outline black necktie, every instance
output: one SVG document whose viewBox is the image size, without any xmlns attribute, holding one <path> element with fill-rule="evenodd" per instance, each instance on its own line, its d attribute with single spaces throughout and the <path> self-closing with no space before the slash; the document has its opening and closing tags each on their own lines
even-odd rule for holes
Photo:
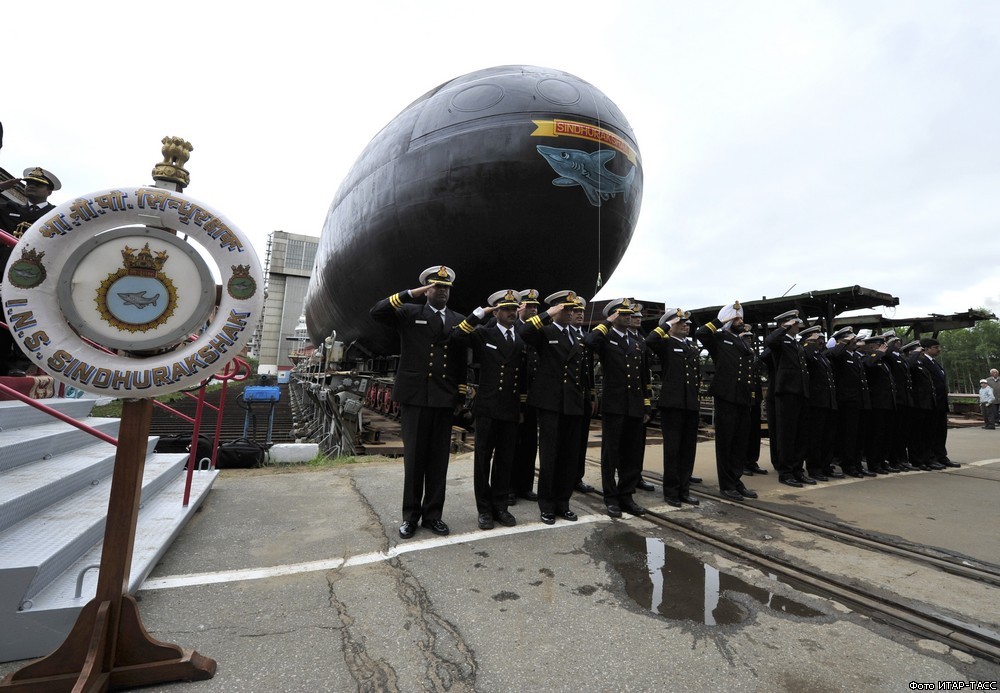
<svg viewBox="0 0 1000 693">
<path fill-rule="evenodd" d="M 512 331 L 510 330 L 505 330 L 505 337 L 508 344 L 508 345 L 512 345 L 513 344 L 513 340 Z"/>
<path fill-rule="evenodd" d="M 574 339 L 572 333 L 572 327 L 567 327 L 566 330 L 565 329 L 568 340 L 570 346 L 573 346 L 574 342 Z"/>
</svg>

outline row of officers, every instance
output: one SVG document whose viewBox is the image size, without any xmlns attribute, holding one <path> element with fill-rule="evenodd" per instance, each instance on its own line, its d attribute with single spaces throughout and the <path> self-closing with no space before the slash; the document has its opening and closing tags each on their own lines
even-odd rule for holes
<svg viewBox="0 0 1000 693">
<path fill-rule="evenodd" d="M 578 520 L 568 503 L 573 491 L 594 491 L 582 480 L 590 418 L 596 414 L 595 368 L 601 372 L 601 492 L 610 517 L 647 512 L 634 498 L 637 489 L 655 490 L 641 478 L 647 424 L 657 406 L 663 438 L 663 499 L 672 506 L 699 505 L 690 492 L 699 424 L 702 348 L 711 356 L 715 371 L 708 393 L 713 397 L 716 461 L 721 495 L 733 500 L 758 497 L 742 480 L 745 475 L 768 473 L 759 466 L 761 408 L 765 406 L 771 440 L 771 461 L 781 483 L 796 487 L 837 478 L 952 466 L 946 451 L 947 387 L 935 339 L 904 345 L 892 332 L 860 339 L 848 326 L 825 338 L 819 326 L 807 327 L 794 310 L 776 317 L 777 328 L 769 333 L 758 356 L 758 339 L 747 329 L 739 302 L 727 306 L 693 333 L 689 312 L 669 308 L 648 335 L 639 328 L 641 306 L 628 297 L 608 302 L 604 320 L 588 331 L 583 330 L 585 300 L 570 290 L 557 291 L 541 301 L 537 290 L 499 290 L 488 298 L 487 305 L 464 317 L 447 307 L 456 272 L 447 266 L 433 266 L 420 274 L 418 287 L 393 294 L 370 309 L 371 318 L 395 327 L 402 343 L 392 398 L 399 403 L 404 451 L 404 481 L 400 537 L 409 539 L 421 526 L 441 536 L 450 533 L 443 516 L 453 410 L 466 393 L 467 349 L 471 349 L 480 372 L 473 407 L 475 435 L 474 488 L 480 529 L 517 524 L 509 508 L 520 498 L 537 501 L 542 523 Z M 654 404 L 651 367 L 654 356 L 660 366 L 660 394 Z M 536 455 L 539 463 L 537 493 L 532 491 Z M 762 399 L 762 376 L 767 373 L 768 395 Z"/>
</svg>

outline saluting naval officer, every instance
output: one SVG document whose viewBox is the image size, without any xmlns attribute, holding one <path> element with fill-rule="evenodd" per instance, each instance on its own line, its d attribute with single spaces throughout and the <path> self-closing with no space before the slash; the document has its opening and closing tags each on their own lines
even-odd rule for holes
<svg viewBox="0 0 1000 693">
<path fill-rule="evenodd" d="M 892 416 L 896 410 L 896 384 L 885 358 L 889 350 L 882 335 L 873 335 L 867 338 L 862 363 L 866 371 L 872 408 L 868 414 L 868 424 L 865 428 L 865 439 L 864 444 L 866 464 L 869 470 L 879 474 L 896 473 L 903 471 L 892 462 L 894 462 L 890 454 L 889 437 L 891 432 Z"/>
<path fill-rule="evenodd" d="M 947 439 L 948 385 L 945 371 L 939 360 L 941 351 L 940 342 L 933 338 L 921 338 L 920 343 L 921 351 L 914 361 L 915 370 L 924 375 L 922 385 L 929 380 L 933 393 L 933 409 L 924 417 L 928 427 L 928 438 L 929 452 L 932 468 L 936 466 L 954 468 L 959 468 L 960 464 L 952 462 L 948 456 L 946 444 Z"/>
<path fill-rule="evenodd" d="M 828 481 L 832 478 L 844 478 L 844 474 L 833 468 L 833 451 L 836 434 L 837 395 L 833 366 L 826 348 L 826 339 L 819 324 L 802 330 L 799 334 L 806 357 L 809 373 L 809 404 L 806 415 L 807 443 L 806 469 L 809 476 L 818 481 Z M 841 343 L 834 346 L 834 354 L 846 350 L 846 344 Z"/>
<path fill-rule="evenodd" d="M 882 335 L 888 348 L 884 361 L 890 369 L 895 385 L 895 409 L 890 415 L 888 440 L 889 458 L 897 467 L 904 471 L 913 471 L 914 467 L 910 464 L 908 452 L 909 444 L 909 424 L 913 402 L 913 383 L 909 365 L 902 353 L 902 340 L 896 335 L 894 330 L 888 330 Z"/>
<path fill-rule="evenodd" d="M 658 402 L 663 438 L 663 497 L 670 506 L 679 507 L 683 503 L 698 505 L 700 501 L 690 495 L 690 478 L 694 467 L 700 412 L 699 392 L 700 378 L 700 350 L 687 341 L 691 324 L 689 313 L 679 308 L 667 310 L 659 320 L 658 326 L 644 339 L 650 351 L 658 357 L 661 365 L 661 388 Z"/>
<path fill-rule="evenodd" d="M 835 331 L 827 343 L 829 357 L 833 365 L 837 396 L 837 435 L 840 465 L 846 475 L 858 478 L 877 476 L 862 467 L 861 431 L 861 419 L 863 412 L 871 407 L 866 373 L 861 361 L 862 354 L 857 351 L 858 341 L 852 327 L 848 326 Z M 841 342 L 846 346 L 843 350 L 834 349 Z"/>
<path fill-rule="evenodd" d="M 712 357 L 716 370 L 708 393 L 714 396 L 715 416 L 715 442 L 717 469 L 721 495 L 731 500 L 757 497 L 756 493 L 745 486 L 741 479 L 749 433 L 749 412 L 753 397 L 754 353 L 739 335 L 744 330 L 743 309 L 738 301 L 730 305 L 723 306 L 717 317 L 696 330 L 696 337 Z"/>
<path fill-rule="evenodd" d="M 767 335 L 764 342 L 772 351 L 774 362 L 774 377 L 769 387 L 774 390 L 778 450 L 777 469 L 780 483 L 800 487 L 804 484 L 817 484 L 804 471 L 807 441 L 806 434 L 806 417 L 809 389 L 809 373 L 804 350 L 797 337 L 804 323 L 798 316 L 798 310 L 790 310 L 773 318 L 778 327 Z"/>
<path fill-rule="evenodd" d="M 535 407 L 539 425 L 539 457 L 538 500 L 541 522 L 553 525 L 557 517 L 574 522 L 579 518 L 569 507 L 575 476 L 586 395 L 583 370 L 584 348 L 571 327 L 572 309 L 577 303 L 575 291 L 563 290 L 550 295 L 544 300 L 550 307 L 547 311 L 531 317 L 519 329 L 519 335 L 538 351 L 539 365 L 528 398 L 528 404 Z"/>
<path fill-rule="evenodd" d="M 475 362 L 479 364 L 479 386 L 473 404 L 475 427 L 474 488 L 480 530 L 493 529 L 495 520 L 506 526 L 515 526 L 516 520 L 508 510 L 508 496 L 511 470 L 517 438 L 517 429 L 523 406 L 521 396 L 524 391 L 524 341 L 514 333 L 519 297 L 518 292 L 508 289 L 495 292 L 487 300 L 487 307 L 478 309 L 459 325 L 458 329 L 469 334 Z M 496 322 L 488 326 L 478 325 L 483 316 L 493 313 Z"/>
<path fill-rule="evenodd" d="M 456 274 L 451 268 L 441 265 L 427 268 L 419 276 L 420 287 L 402 291 L 378 302 L 370 311 L 371 318 L 395 327 L 401 339 L 400 359 L 393 387 L 393 399 L 399 403 L 404 451 L 404 478 L 402 517 L 399 533 L 402 538 L 412 538 L 419 522 L 435 534 L 447 535 L 450 529 L 442 519 L 449 454 L 453 411 L 458 400 L 459 385 L 465 383 L 466 367 L 465 349 L 452 349 L 452 357 L 449 362 L 449 351 L 457 326 L 464 320 L 460 314 L 446 307 Z M 413 301 L 422 298 L 426 301 L 419 303 Z"/>
<path fill-rule="evenodd" d="M 583 370 L 585 395 L 584 418 L 581 427 L 581 437 L 575 477 L 574 491 L 581 493 L 590 493 L 596 489 L 584 480 L 586 469 L 586 456 L 589 444 L 591 422 L 597 410 L 594 353 L 585 344 Z M 570 325 L 574 332 L 576 339 L 582 342 L 585 334 L 582 327 L 585 317 L 586 301 L 583 297 L 577 296 L 577 303 L 572 310 L 572 319 Z"/>
<path fill-rule="evenodd" d="M 638 342 L 645 342 L 647 335 L 642 328 L 642 323 L 644 307 L 642 303 L 635 303 L 633 307 L 629 335 Z M 637 489 L 649 492 L 655 491 L 655 487 L 652 483 L 648 482 L 642 477 L 641 473 L 644 466 L 644 455 L 646 448 L 646 440 L 648 421 L 643 425 L 642 432 L 642 439 L 641 448 L 643 451 L 643 460 L 640 469 L 640 475 L 636 485 Z M 647 353 L 647 398 L 652 399 L 652 374 L 649 369 L 651 364 Z"/>
<path fill-rule="evenodd" d="M 538 367 L 539 360 L 537 350 L 531 345 L 525 344 L 526 389 L 521 401 L 525 403 L 522 420 L 519 425 L 508 499 L 509 505 L 515 505 L 518 498 L 537 502 L 537 494 L 533 492 L 536 459 L 538 451 L 538 424 L 535 408 L 527 403 L 527 393 L 531 390 Z M 520 303 L 515 321 L 515 330 L 519 330 L 526 320 L 537 315 L 539 307 L 539 293 L 537 289 L 524 289 L 519 292 Z"/>
<path fill-rule="evenodd" d="M 584 342 L 600 359 L 602 370 L 602 395 L 601 399 L 602 429 L 601 461 L 603 497 L 610 517 L 622 517 L 622 511 L 635 515 L 643 515 L 647 511 L 634 501 L 633 496 L 642 468 L 642 428 L 649 416 L 651 403 L 647 395 L 645 344 L 637 342 L 629 334 L 633 301 L 630 297 L 609 301 L 603 310 L 606 320 L 585 335 Z"/>
</svg>

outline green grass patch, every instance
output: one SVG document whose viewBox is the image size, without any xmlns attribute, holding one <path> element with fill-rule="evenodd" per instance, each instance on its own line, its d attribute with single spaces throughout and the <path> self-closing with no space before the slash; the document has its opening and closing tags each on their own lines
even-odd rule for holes
<svg viewBox="0 0 1000 693">
<path fill-rule="evenodd" d="M 91 416 L 106 418 L 120 418 L 122 414 L 122 399 L 117 399 L 105 405 L 96 406 L 92 409 Z M 174 392 L 154 398 L 161 403 L 167 404 L 189 398 L 182 392 Z M 206 392 L 209 392 L 221 389 L 222 383 L 213 383 L 206 388 Z"/>
</svg>

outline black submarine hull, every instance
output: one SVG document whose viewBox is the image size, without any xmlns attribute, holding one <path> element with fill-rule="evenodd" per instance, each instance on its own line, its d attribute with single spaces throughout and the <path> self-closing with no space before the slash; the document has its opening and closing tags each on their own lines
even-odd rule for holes
<svg viewBox="0 0 1000 693">
<path fill-rule="evenodd" d="M 485 302 L 488 295 L 501 288 L 538 288 L 542 296 L 559 289 L 573 289 L 589 299 L 616 269 L 632 237 L 640 209 L 643 185 L 641 159 L 633 131 L 621 111 L 596 87 L 564 71 L 528 66 L 503 66 L 481 70 L 446 82 L 412 103 L 375 136 L 353 166 L 333 200 L 324 225 L 306 301 L 305 315 L 311 341 L 318 345 L 336 330 L 337 340 L 382 355 L 399 352 L 395 332 L 372 320 L 367 313 L 377 300 L 397 291 L 417 286 L 419 273 L 431 265 L 446 264 L 457 274 L 449 306 L 465 314 Z"/>
</svg>

